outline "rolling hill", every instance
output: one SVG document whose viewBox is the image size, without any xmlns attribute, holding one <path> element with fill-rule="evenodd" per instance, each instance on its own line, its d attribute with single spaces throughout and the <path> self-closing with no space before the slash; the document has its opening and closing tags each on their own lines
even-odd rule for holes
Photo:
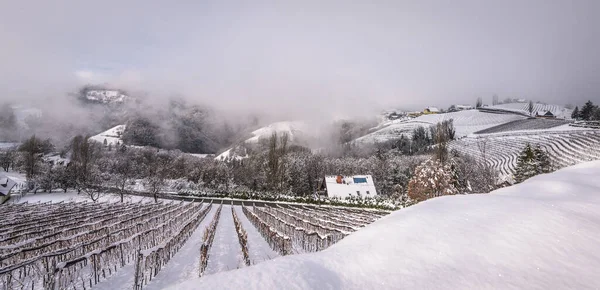
<svg viewBox="0 0 600 290">
<path fill-rule="evenodd" d="M 428 127 L 443 121 L 453 119 L 457 138 L 463 137 L 478 131 L 482 130 L 516 120 L 521 120 L 527 118 L 522 116 L 513 114 L 498 114 L 481 112 L 477 110 L 467 110 L 463 111 L 441 114 L 424 115 L 407 120 L 405 119 L 390 121 L 386 122 L 377 127 L 370 133 L 355 140 L 356 144 L 370 144 L 387 141 L 398 138 L 403 134 L 410 137 L 413 130 L 419 126 Z"/>
</svg>

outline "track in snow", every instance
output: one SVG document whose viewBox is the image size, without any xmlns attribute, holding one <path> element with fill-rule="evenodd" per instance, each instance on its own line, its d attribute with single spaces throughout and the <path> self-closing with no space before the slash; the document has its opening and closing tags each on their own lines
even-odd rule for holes
<svg viewBox="0 0 600 290">
<path fill-rule="evenodd" d="M 243 212 L 241 206 L 235 206 L 234 208 L 239 219 L 243 227 L 247 234 L 248 242 L 248 250 L 252 266 L 263 261 L 269 260 L 280 256 L 277 252 L 273 251 L 269 245 L 254 226 L 250 222 L 246 216 Z"/>
<path fill-rule="evenodd" d="M 209 251 L 208 262 L 206 269 L 204 273 L 208 275 L 216 273 L 240 268 L 245 266 L 243 259 L 242 253 L 237 234 L 235 228 L 231 211 L 231 205 L 223 205 L 213 244 Z M 200 247 L 198 247 L 199 252 Z"/>
<path fill-rule="evenodd" d="M 159 273 L 144 289 L 164 289 L 182 282 L 198 277 L 200 253 L 200 248 L 202 244 L 204 229 L 212 220 L 219 206 L 213 204 L 213 207 L 186 242 L 185 244 L 169 262 L 165 266 Z"/>
</svg>

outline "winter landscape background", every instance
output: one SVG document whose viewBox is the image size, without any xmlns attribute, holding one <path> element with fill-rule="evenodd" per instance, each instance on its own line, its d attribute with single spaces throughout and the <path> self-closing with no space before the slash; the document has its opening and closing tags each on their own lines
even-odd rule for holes
<svg viewBox="0 0 600 290">
<path fill-rule="evenodd" d="M 600 42 L 599 1 L 404 1 L 384 2 L 310 1 L 281 3 L 230 1 L 185 1 L 169 4 L 112 0 L 93 3 L 68 0 L 50 3 L 38 1 L 0 2 L 0 64 L 0 240 L 0 289 L 266 289 L 531 288 L 598 289 L 599 200 L 600 142 Z"/>
</svg>

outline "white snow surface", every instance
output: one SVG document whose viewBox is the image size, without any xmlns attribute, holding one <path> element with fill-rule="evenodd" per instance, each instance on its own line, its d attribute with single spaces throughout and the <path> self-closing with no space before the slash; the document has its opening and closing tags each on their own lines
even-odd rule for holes
<svg viewBox="0 0 600 290">
<path fill-rule="evenodd" d="M 218 207 L 217 205 L 213 205 L 210 211 L 205 217 L 190 237 L 182 247 L 164 267 L 158 274 L 144 289 L 150 290 L 153 289 L 163 289 L 175 283 L 179 283 L 193 278 L 198 277 L 200 257 L 200 249 L 203 242 L 203 236 L 205 228 L 207 227 L 212 220 Z M 133 285 L 133 274 L 131 277 L 131 283 L 120 289 L 131 289 L 131 285 Z M 107 289 L 111 288 L 103 288 Z"/>
<path fill-rule="evenodd" d="M 448 196 L 432 199 L 393 213 L 358 231 L 322 252 L 282 257 L 250 267 L 195 279 L 173 286 L 169 289 L 445 289 L 590 289 L 599 287 L 600 249 L 600 179 L 600 160 L 582 164 L 532 178 L 521 184 L 497 190 L 489 194 Z"/>
<path fill-rule="evenodd" d="M 227 271 L 244 267 L 243 258 L 236 230 L 234 224 L 231 207 L 230 205 L 224 205 L 220 214 L 220 219 L 218 223 L 213 243 L 209 251 L 208 263 L 204 273 L 204 275 L 208 275 L 220 272 Z"/>
<path fill-rule="evenodd" d="M 257 264 L 264 261 L 270 260 L 279 256 L 279 254 L 272 249 L 266 241 L 260 234 L 256 228 L 248 219 L 244 213 L 241 206 L 234 206 L 236 214 L 242 225 L 247 234 L 248 242 L 248 251 L 251 262 L 252 265 Z"/>
<path fill-rule="evenodd" d="M 284 133 L 288 133 L 291 141 L 301 137 L 304 134 L 309 131 L 307 127 L 307 124 L 301 121 L 283 121 L 281 122 L 276 122 L 264 127 L 258 129 L 252 132 L 253 137 L 249 138 L 244 142 L 251 143 L 257 143 L 262 138 L 268 138 L 275 132 L 280 135 Z"/>
<path fill-rule="evenodd" d="M 83 192 L 79 194 L 75 191 L 67 191 L 66 193 L 61 190 L 55 190 L 51 193 L 46 193 L 42 192 L 34 193 L 30 192 L 26 193 L 22 196 L 16 196 L 8 202 L 15 203 L 24 203 L 51 202 L 55 203 L 65 201 L 63 202 L 76 201 L 85 201 L 92 202 L 88 195 Z M 124 202 L 154 202 L 153 197 L 145 197 L 133 195 L 124 195 Z M 120 202 L 120 194 L 105 193 L 100 196 L 98 200 L 100 202 Z"/>
<path fill-rule="evenodd" d="M 125 130 L 126 126 L 124 125 L 118 125 L 105 131 L 97 135 L 90 137 L 90 139 L 91 139 L 102 144 L 103 144 L 104 140 L 107 140 L 107 145 L 112 143 L 112 146 L 116 146 L 118 144 L 116 143 L 123 144 L 122 137 L 122 135 Z"/>
</svg>

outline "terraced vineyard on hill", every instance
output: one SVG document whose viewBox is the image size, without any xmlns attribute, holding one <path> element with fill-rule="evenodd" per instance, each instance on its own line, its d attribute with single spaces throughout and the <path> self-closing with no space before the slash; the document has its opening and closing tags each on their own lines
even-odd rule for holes
<svg viewBox="0 0 600 290">
<path fill-rule="evenodd" d="M 512 132 L 517 131 L 536 130 L 540 130 L 549 129 L 564 125 L 571 123 L 572 122 L 567 120 L 551 119 L 523 119 L 509 122 L 496 126 L 476 132 L 474 134 L 488 134 L 493 133 Z M 576 128 L 571 127 L 566 129 L 576 130 Z"/>
<path fill-rule="evenodd" d="M 450 143 L 450 149 L 482 159 L 505 176 L 512 176 L 516 167 L 518 155 L 528 142 L 533 146 L 539 145 L 548 152 L 552 163 L 556 169 L 592 160 L 600 160 L 600 130 L 575 130 L 571 131 L 539 131 L 499 134 L 482 135 L 475 137 L 464 138 Z M 480 147 L 485 143 L 486 150 L 485 157 L 481 152 Z"/>
</svg>

